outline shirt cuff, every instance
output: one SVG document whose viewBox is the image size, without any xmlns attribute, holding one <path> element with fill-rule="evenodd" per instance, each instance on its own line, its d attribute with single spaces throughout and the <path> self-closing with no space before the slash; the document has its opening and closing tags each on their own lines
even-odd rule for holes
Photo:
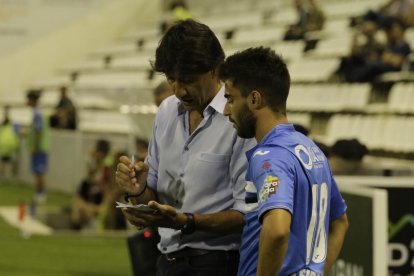
<svg viewBox="0 0 414 276">
<path fill-rule="evenodd" d="M 231 209 L 238 211 L 244 214 L 246 213 L 246 204 L 244 198 L 243 200 L 239 199 L 239 200 L 236 199 L 234 204 L 232 208 Z"/>
</svg>

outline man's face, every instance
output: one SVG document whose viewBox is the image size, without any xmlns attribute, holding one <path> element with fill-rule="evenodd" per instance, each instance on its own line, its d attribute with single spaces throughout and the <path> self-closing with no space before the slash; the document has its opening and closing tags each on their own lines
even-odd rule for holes
<svg viewBox="0 0 414 276">
<path fill-rule="evenodd" d="M 377 25 L 373 22 L 369 21 L 365 21 L 367 22 L 364 22 L 361 29 L 362 33 L 368 37 L 372 37 L 376 34 L 377 30 Z"/>
<path fill-rule="evenodd" d="M 233 126 L 236 130 L 239 137 L 244 138 L 252 138 L 255 136 L 256 124 L 256 120 L 254 114 L 250 110 L 247 104 L 248 98 L 242 96 L 240 90 L 233 86 L 233 83 L 230 81 L 226 81 L 226 89 L 225 96 L 227 100 L 224 111 L 224 114 L 229 117 L 230 122 L 232 122 Z"/>
<path fill-rule="evenodd" d="M 171 76 L 167 76 L 167 79 L 172 88 L 174 94 L 181 102 L 184 108 L 188 111 L 196 110 L 202 112 L 205 108 L 211 101 L 214 97 L 217 91 L 217 80 L 214 76 L 213 71 L 208 72 L 203 74 L 193 75 L 188 75 L 180 77 Z"/>
</svg>

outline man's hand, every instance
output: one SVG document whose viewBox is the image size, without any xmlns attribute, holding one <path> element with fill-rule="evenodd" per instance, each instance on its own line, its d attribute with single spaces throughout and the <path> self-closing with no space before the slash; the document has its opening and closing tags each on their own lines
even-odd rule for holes
<svg viewBox="0 0 414 276">
<path fill-rule="evenodd" d="M 139 227 L 144 227 L 148 226 L 161 227 L 175 229 L 181 229 L 187 220 L 187 216 L 185 214 L 177 212 L 177 211 L 174 207 L 167 205 L 163 205 L 158 203 L 154 201 L 150 201 L 148 204 L 152 209 L 159 211 L 153 214 L 141 212 L 133 209 L 129 209 L 125 208 L 122 210 L 127 220 L 132 224 Z"/>
<path fill-rule="evenodd" d="M 120 156 L 119 162 L 117 166 L 116 177 L 116 182 L 121 190 L 126 193 L 133 195 L 139 194 L 141 192 L 145 189 L 148 172 L 148 166 L 142 162 L 139 162 L 135 164 L 132 164 L 130 159 L 126 156 Z"/>
</svg>

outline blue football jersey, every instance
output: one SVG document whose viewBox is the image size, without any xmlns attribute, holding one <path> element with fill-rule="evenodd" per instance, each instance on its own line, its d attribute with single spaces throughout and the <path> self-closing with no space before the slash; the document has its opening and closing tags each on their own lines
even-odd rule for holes
<svg viewBox="0 0 414 276">
<path fill-rule="evenodd" d="M 280 271 L 278 275 L 322 275 L 326 258 L 329 228 L 329 222 L 342 216 L 346 210 L 346 206 L 331 172 L 327 159 L 313 141 L 295 130 L 292 124 L 281 124 L 274 128 L 268 133 L 256 147 L 246 153 L 249 163 L 247 174 L 246 199 L 247 210 L 240 251 L 239 276 L 256 276 L 259 246 L 259 238 L 263 215 L 269 210 L 282 208 L 290 212 L 292 217 L 287 252 Z"/>
</svg>

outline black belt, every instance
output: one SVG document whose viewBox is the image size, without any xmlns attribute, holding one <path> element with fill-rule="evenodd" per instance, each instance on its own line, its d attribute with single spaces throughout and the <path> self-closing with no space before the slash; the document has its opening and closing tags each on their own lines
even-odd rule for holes
<svg viewBox="0 0 414 276">
<path fill-rule="evenodd" d="M 233 251 L 213 250 L 200 249 L 192 248 L 188 248 L 188 247 L 181 250 L 169 253 L 163 255 L 167 261 L 173 261 L 179 259 L 191 257 L 200 256 L 209 254 L 214 253 L 224 253 L 226 254 L 230 252 L 231 253 L 236 253 L 239 251 Z"/>
</svg>

